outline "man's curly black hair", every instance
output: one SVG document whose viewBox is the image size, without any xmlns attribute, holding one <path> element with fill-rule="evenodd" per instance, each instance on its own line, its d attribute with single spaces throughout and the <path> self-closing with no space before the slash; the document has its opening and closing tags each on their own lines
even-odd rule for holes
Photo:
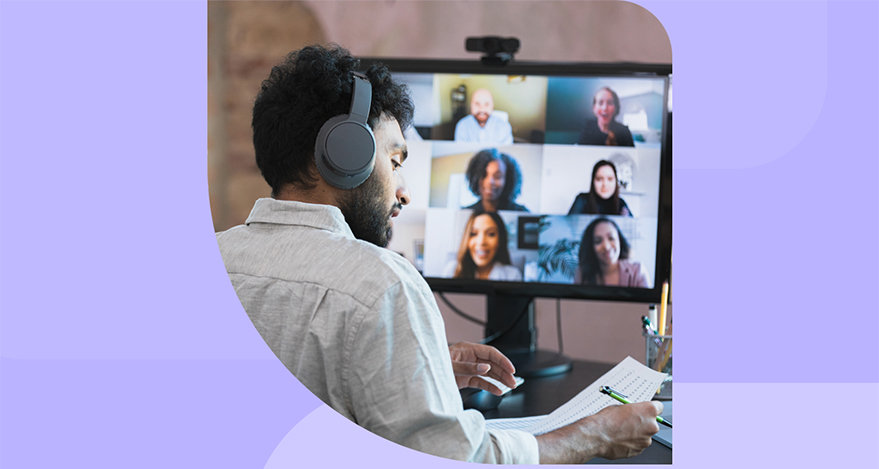
<svg viewBox="0 0 879 469">
<path fill-rule="evenodd" d="M 479 151 L 470 160 L 466 173 L 466 177 L 468 181 L 471 192 L 477 197 L 481 197 L 480 185 L 486 174 L 487 167 L 490 162 L 498 160 L 503 161 L 506 168 L 504 187 L 499 197 L 499 208 L 504 209 L 512 205 L 521 192 L 522 176 L 521 171 L 517 162 L 513 157 L 496 149 L 492 148 Z"/>
<path fill-rule="evenodd" d="M 304 189 L 314 188 L 318 180 L 314 158 L 314 150 L 317 134 L 324 123 L 331 118 L 349 112 L 352 98 L 353 84 L 350 72 L 358 70 L 359 60 L 351 56 L 350 51 L 333 44 L 326 48 L 318 45 L 310 46 L 291 53 L 279 64 L 272 68 L 269 78 L 263 81 L 253 108 L 252 128 L 256 162 L 264 178 L 272 189 L 272 196 L 276 196 L 285 185 L 292 184 Z M 392 80 L 389 69 L 380 64 L 374 64 L 365 72 L 372 85 L 372 98 L 368 121 L 369 126 L 374 129 L 383 115 L 394 117 L 404 130 L 411 124 L 414 108 L 406 86 Z"/>
</svg>

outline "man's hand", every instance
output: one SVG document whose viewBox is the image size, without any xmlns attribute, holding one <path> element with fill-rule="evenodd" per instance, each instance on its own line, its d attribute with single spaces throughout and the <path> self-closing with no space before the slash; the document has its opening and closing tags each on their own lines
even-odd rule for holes
<svg viewBox="0 0 879 469">
<path fill-rule="evenodd" d="M 473 343 L 461 342 L 449 347 L 455 379 L 459 389 L 470 387 L 484 389 L 496 395 L 502 395 L 500 388 L 477 376 L 488 376 L 511 388 L 515 388 L 516 384 L 513 375 L 515 369 L 510 360 L 495 348 L 491 346 Z"/>
<path fill-rule="evenodd" d="M 583 463 L 595 457 L 614 459 L 626 458 L 638 455 L 651 444 L 651 437 L 660 430 L 655 418 L 662 412 L 663 406 L 657 401 L 610 406 L 593 415 L 582 419 L 572 424 L 537 437 L 540 454 L 540 463 Z"/>
</svg>

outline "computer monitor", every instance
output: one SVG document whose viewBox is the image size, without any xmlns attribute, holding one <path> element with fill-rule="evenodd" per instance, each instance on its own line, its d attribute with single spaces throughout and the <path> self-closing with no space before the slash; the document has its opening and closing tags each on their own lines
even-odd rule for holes
<svg viewBox="0 0 879 469">
<path fill-rule="evenodd" d="M 485 293 L 488 301 L 487 335 L 499 349 L 523 363 L 536 352 L 532 298 L 545 297 L 659 303 L 663 282 L 669 278 L 671 258 L 671 155 L 668 101 L 671 65 L 616 63 L 554 63 L 512 62 L 502 66 L 488 66 L 479 61 L 362 58 L 362 69 L 377 61 L 387 65 L 396 79 L 408 85 L 415 106 L 414 127 L 405 131 L 410 156 L 402 168 L 413 200 L 396 220 L 390 248 L 409 258 L 435 292 Z"/>
</svg>

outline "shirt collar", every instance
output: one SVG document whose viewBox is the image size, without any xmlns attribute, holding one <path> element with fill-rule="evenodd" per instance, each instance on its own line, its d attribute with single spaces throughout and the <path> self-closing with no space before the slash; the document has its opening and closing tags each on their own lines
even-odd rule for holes
<svg viewBox="0 0 879 469">
<path fill-rule="evenodd" d="M 257 200 L 250 214 L 244 224 L 260 223 L 284 225 L 293 225 L 304 226 L 328 231 L 346 236 L 353 239 L 353 234 L 339 208 L 334 206 L 273 199 L 274 198 L 262 198 Z"/>
</svg>

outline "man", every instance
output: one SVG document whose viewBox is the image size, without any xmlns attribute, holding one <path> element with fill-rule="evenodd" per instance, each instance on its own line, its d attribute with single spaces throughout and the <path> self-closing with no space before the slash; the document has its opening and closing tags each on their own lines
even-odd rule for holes
<svg viewBox="0 0 879 469">
<path fill-rule="evenodd" d="M 442 318 L 428 285 L 409 262 L 386 248 L 395 218 L 409 201 L 409 193 L 400 169 L 408 154 L 401 129 L 410 123 L 413 108 L 405 89 L 393 81 L 386 68 L 373 66 L 365 74 L 372 87 L 367 123 L 375 135 L 375 162 L 371 173 L 357 188 L 343 189 L 329 183 L 315 162 L 315 142 L 323 124 L 332 117 L 347 113 L 352 102 L 357 62 L 345 49 L 313 46 L 289 55 L 262 85 L 253 110 L 253 130 L 257 164 L 272 189 L 272 198 L 258 200 L 245 224 L 216 235 L 231 280 L 247 314 L 275 354 L 299 380 L 327 404 L 357 424 L 389 440 L 423 452 L 460 460 L 507 463 L 580 462 L 596 456 L 623 457 L 637 454 L 650 443 L 662 405 L 647 403 L 612 407 L 572 425 L 538 437 L 519 431 L 487 431 L 481 413 L 463 410 L 458 388 L 476 385 L 499 395 L 500 391 L 476 375 L 490 376 L 514 388 L 513 365 L 493 347 L 471 344 L 447 345 Z"/>
<path fill-rule="evenodd" d="M 493 96 L 488 89 L 478 89 L 472 93 L 470 106 L 471 114 L 463 118 L 456 124 L 455 137 L 455 142 L 477 142 L 495 145 L 505 145 L 513 143 L 512 129 L 508 121 L 493 114 L 494 108 Z"/>
</svg>

